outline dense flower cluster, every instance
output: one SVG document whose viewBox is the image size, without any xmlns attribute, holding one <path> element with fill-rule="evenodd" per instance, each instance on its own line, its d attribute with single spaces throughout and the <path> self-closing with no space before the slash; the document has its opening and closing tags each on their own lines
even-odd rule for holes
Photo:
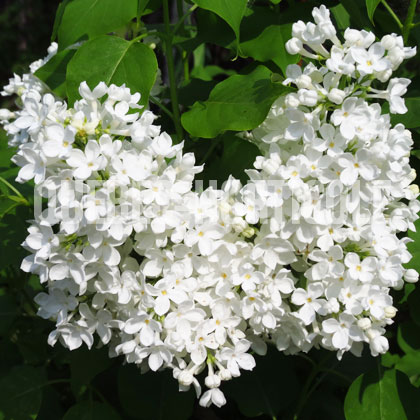
<svg viewBox="0 0 420 420">
<path fill-rule="evenodd" d="M 285 83 L 297 86 L 297 90 L 277 99 L 263 124 L 245 137 L 258 144 L 263 155 L 256 159 L 254 170 L 247 170 L 251 182 L 244 186 L 231 177 L 220 190 L 193 191 L 194 175 L 201 171 L 191 153 L 183 154 L 182 144 L 173 145 L 170 137 L 154 124 L 155 115 L 147 110 L 140 113 L 139 94 L 133 94 L 125 87 L 98 85 L 92 90 L 83 82 L 80 87 L 81 99 L 71 108 L 43 90 L 42 85 L 32 81 L 21 90 L 16 76 L 5 93 L 20 93 L 21 109 L 15 113 L 2 114 L 11 145 L 19 147 L 13 161 L 21 167 L 17 179 L 20 183 L 33 179 L 38 193 L 47 199 L 47 206 L 36 215 L 23 246 L 32 254 L 21 263 L 24 271 L 36 273 L 49 290 L 36 296 L 40 317 L 55 319 L 56 327 L 48 339 L 53 346 L 58 340 L 72 350 L 85 343 L 91 348 L 96 333 L 99 345 L 109 345 L 111 356 L 124 355 L 127 361 L 155 371 L 169 366 L 183 391 L 193 385 L 200 396 L 202 390 L 196 376 L 207 367 L 202 405 L 224 405 L 225 399 L 219 385 L 256 365 L 250 350 L 263 355 L 269 342 L 288 355 L 320 346 L 337 352 L 339 359 L 346 350 L 359 355 L 365 341 L 374 355 L 388 351 L 385 329 L 396 313 L 389 290 L 418 280 L 417 272 L 402 267 L 411 258 L 406 246 L 409 239 L 397 235 L 413 228 L 419 209 L 414 171 L 408 166 L 412 135 L 401 124 L 391 127 L 389 114 L 382 114 L 380 105 L 371 101 L 378 98 L 389 101 L 391 112 L 406 112 L 402 97 L 410 81 L 391 77 L 393 70 L 416 51 L 403 47 L 401 38 L 390 34 L 377 43 L 373 33 L 348 29 L 340 42 L 325 6 L 313 9 L 314 23 L 295 22 L 287 50 L 317 60 L 302 67 L 289 65 Z M 377 82 L 389 81 L 386 91 L 377 89 Z"/>
</svg>

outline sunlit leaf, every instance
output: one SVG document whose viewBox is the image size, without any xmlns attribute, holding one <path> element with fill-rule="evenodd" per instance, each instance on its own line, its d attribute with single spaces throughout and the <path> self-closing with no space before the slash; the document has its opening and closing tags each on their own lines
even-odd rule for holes
<svg viewBox="0 0 420 420">
<path fill-rule="evenodd" d="M 212 138 L 227 130 L 240 131 L 253 129 L 263 121 L 275 99 L 289 89 L 278 83 L 273 83 L 270 79 L 271 71 L 263 66 L 259 66 L 247 75 L 234 75 L 216 85 L 205 102 L 196 102 L 189 111 L 182 115 L 182 123 L 184 127 L 191 135 L 206 138 Z"/>
<path fill-rule="evenodd" d="M 155 53 L 147 45 L 137 42 L 130 42 L 114 36 L 105 35 L 89 41 L 82 45 L 70 61 L 67 67 L 67 89 L 69 100 L 72 103 L 80 97 L 78 91 L 79 86 L 82 81 L 87 81 L 88 85 L 93 89 L 101 80 L 108 85 L 115 84 L 119 86 L 123 84 L 130 88 L 132 93 L 138 92 L 142 95 L 140 103 L 145 105 L 156 78 L 157 64 Z"/>
<path fill-rule="evenodd" d="M 63 49 L 83 38 L 91 38 L 111 32 L 124 26 L 134 18 L 137 14 L 137 0 L 73 0 L 66 5 L 61 17 L 61 21 L 58 30 L 58 38 L 59 48 Z"/>
</svg>

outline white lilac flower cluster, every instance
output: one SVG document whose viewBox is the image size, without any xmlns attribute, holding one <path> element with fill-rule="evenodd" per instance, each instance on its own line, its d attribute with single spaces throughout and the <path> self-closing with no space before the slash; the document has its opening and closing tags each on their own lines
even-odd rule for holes
<svg viewBox="0 0 420 420">
<path fill-rule="evenodd" d="M 171 368 L 183 391 L 193 385 L 199 397 L 202 388 L 196 376 L 207 368 L 204 384 L 209 389 L 201 396 L 200 404 L 221 406 L 227 401 L 219 387 L 223 381 L 239 376 L 241 369 L 252 370 L 256 363 L 250 351 L 263 355 L 269 342 L 288 355 L 321 347 L 337 352 L 339 359 L 346 350 L 358 355 L 366 342 L 373 356 L 388 350 L 385 328 L 396 314 L 389 291 L 419 279 L 417 273 L 402 266 L 411 258 L 406 246 L 409 239 L 398 234 L 413 229 L 419 207 L 414 171 L 408 166 L 412 135 L 400 124 L 391 128 L 390 118 L 372 98 L 389 100 L 391 112 L 406 112 L 402 96 L 409 82 L 405 79 L 390 79 L 387 90 L 378 90 L 376 80 L 387 81 L 403 59 L 412 56 L 415 51 L 403 47 L 401 38 L 390 34 L 377 43 L 372 33 L 348 29 L 340 42 L 325 6 L 313 9 L 314 23 L 295 22 L 287 50 L 306 56 L 321 64 L 289 65 L 285 84 L 296 84 L 297 90 L 277 99 L 264 123 L 247 136 L 263 150 L 245 187 L 231 177 L 220 190 L 193 191 L 194 175 L 201 171 L 191 153 L 182 154 L 183 144 L 173 145 L 170 137 L 154 124 L 155 115 L 149 111 L 139 112 L 139 94 L 132 95 L 129 89 L 101 83 L 91 91 L 85 82 L 80 85 L 81 98 L 70 110 L 66 104 L 30 85 L 21 97 L 22 107 L 3 123 L 18 151 L 13 160 L 21 168 L 17 179 L 20 183 L 34 179 L 36 189 L 47 203 L 32 223 L 23 246 L 32 254 L 23 261 L 22 270 L 37 274 L 48 289 L 36 297 L 40 316 L 53 319 L 57 326 L 47 339 L 52 346 L 59 340 L 72 351 L 85 343 L 89 348 L 95 343 L 110 346 L 110 356 L 124 355 L 127 362 L 138 364 L 143 370 Z"/>
</svg>

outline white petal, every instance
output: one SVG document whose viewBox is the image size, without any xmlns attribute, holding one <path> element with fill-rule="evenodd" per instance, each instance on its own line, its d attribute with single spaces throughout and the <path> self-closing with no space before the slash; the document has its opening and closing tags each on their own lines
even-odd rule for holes
<svg viewBox="0 0 420 420">
<path fill-rule="evenodd" d="M 170 302 L 168 298 L 164 296 L 159 296 L 155 301 L 155 305 L 154 309 L 157 315 L 161 316 L 167 313 L 170 307 Z"/>
<path fill-rule="evenodd" d="M 151 354 L 150 355 L 148 361 L 149 366 L 151 370 L 156 371 L 162 366 L 163 362 L 163 360 L 159 353 L 155 352 Z"/>
</svg>

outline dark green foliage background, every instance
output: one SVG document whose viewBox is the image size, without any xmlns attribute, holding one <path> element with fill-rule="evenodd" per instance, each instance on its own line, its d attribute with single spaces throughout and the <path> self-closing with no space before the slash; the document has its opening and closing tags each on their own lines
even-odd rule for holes
<svg viewBox="0 0 420 420">
<path fill-rule="evenodd" d="M 235 132 L 255 128 L 264 118 L 273 100 L 285 90 L 278 81 L 288 64 L 299 61 L 285 52 L 284 43 L 290 36 L 291 24 L 298 19 L 310 20 L 312 7 L 325 3 L 330 9 L 341 33 L 348 27 L 373 30 L 378 37 L 390 32 L 401 33 L 401 29 L 379 0 L 327 0 L 323 2 L 290 0 L 221 0 L 169 1 L 170 22 L 165 27 L 162 0 L 66 0 L 60 3 L 50 0 L 2 1 L 0 11 L 2 58 L 0 73 L 1 85 L 5 84 L 13 71 L 22 74 L 30 62 L 44 55 L 52 34 L 57 36 L 61 53 L 37 73 L 58 95 L 73 101 L 77 96 L 77 84 L 83 80 L 91 81 L 91 86 L 110 72 L 117 83 L 124 81 L 146 99 L 154 80 L 158 62 L 166 86 L 172 83 L 173 89 L 165 88 L 159 101 L 153 100 L 151 107 L 160 116 L 158 123 L 176 139 L 185 138 L 185 150 L 195 152 L 198 163 L 205 163 L 205 171 L 200 175 L 205 187 L 211 179 L 222 183 L 231 174 L 245 181 L 244 169 L 250 168 L 258 152 L 253 145 L 235 136 Z M 53 349 L 47 345 L 47 337 L 54 324 L 37 317 L 33 298 L 42 288 L 37 278 L 20 272 L 19 265 L 26 252 L 19 246 L 26 235 L 27 220 L 31 218 L 32 185 L 19 185 L 13 182 L 18 170 L 9 162 L 14 150 L 8 149 L 4 132 L 0 132 L 0 174 L 12 187 L 0 182 L 0 420 L 44 420 L 191 419 L 204 420 L 257 418 L 262 419 L 420 420 L 420 288 L 409 285 L 392 295 L 400 311 L 388 332 L 390 351 L 382 357 L 372 358 L 366 349 L 361 359 L 347 354 L 340 363 L 332 352 L 313 350 L 308 355 L 286 356 L 271 348 L 266 357 L 256 356 L 257 368 L 222 386 L 229 403 L 221 409 L 199 407 L 193 392 L 179 393 L 170 372 L 141 374 L 133 365 L 123 365 L 123 358 L 109 359 L 106 348 L 82 349 L 71 352 L 57 344 Z M 398 76 L 412 79 L 407 102 L 409 114 L 393 117 L 393 122 L 402 122 L 413 131 L 416 149 L 420 149 L 420 60 L 417 56 L 399 69 Z M 155 30 L 160 41 L 153 52 L 135 41 L 129 46 L 130 54 L 115 58 L 132 70 L 122 75 L 120 68 L 115 76 L 106 63 L 96 67 L 88 65 L 108 46 L 127 43 L 146 30 Z M 409 266 L 420 270 L 420 233 L 410 233 L 415 241 L 409 246 L 414 258 Z M 389 0 L 389 4 L 401 21 L 405 22 L 410 1 Z M 420 25 L 411 29 L 408 44 L 419 45 Z M 64 48 L 81 39 L 90 39 L 76 51 Z M 414 150 L 411 165 L 419 170 L 420 150 Z M 197 7 L 180 25 L 178 18 L 196 3 Z M 2 106 L 13 106 L 12 101 L 5 98 Z M 419 13 L 415 13 L 413 24 L 420 21 Z M 83 13 L 87 5 L 92 6 L 88 15 Z"/>
</svg>

